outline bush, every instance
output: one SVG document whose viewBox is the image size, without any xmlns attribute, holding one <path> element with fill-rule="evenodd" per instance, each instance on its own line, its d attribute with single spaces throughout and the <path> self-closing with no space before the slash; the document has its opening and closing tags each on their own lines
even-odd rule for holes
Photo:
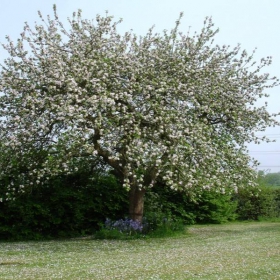
<svg viewBox="0 0 280 280">
<path fill-rule="evenodd" d="M 232 199 L 232 194 L 228 193 L 223 194 L 214 190 L 208 190 L 202 192 L 196 201 L 193 208 L 196 214 L 196 223 L 211 223 L 218 224 L 227 222 L 235 220 L 237 217 L 236 211 L 237 207 L 237 202 Z"/>
<path fill-rule="evenodd" d="M 0 239 L 37 239 L 44 238 L 77 236 L 83 234 L 92 234 L 95 230 L 99 229 L 99 223 L 107 218 L 115 219 L 127 212 L 128 207 L 127 202 L 127 193 L 124 189 L 112 175 L 104 175 L 100 176 L 82 173 L 78 173 L 73 175 L 56 176 L 47 181 L 39 187 L 33 189 L 32 192 L 23 194 L 19 196 L 14 200 L 0 202 Z"/>
<path fill-rule="evenodd" d="M 176 235 L 185 233 L 185 225 L 184 221 L 180 218 L 174 216 L 172 217 L 167 217 L 162 214 L 156 213 L 153 215 L 150 214 L 146 215 L 143 220 L 143 233 L 150 237 L 168 237 Z"/>
<path fill-rule="evenodd" d="M 237 208 L 237 202 L 234 201 L 231 194 L 222 194 L 213 190 L 205 190 L 196 195 L 195 200 L 186 192 L 172 190 L 162 185 L 157 185 L 156 187 L 147 193 L 145 200 L 145 216 L 152 217 L 167 217 L 172 220 L 181 220 L 184 224 L 207 223 L 221 223 L 232 220 L 235 220 L 237 216 L 235 212 Z"/>
<path fill-rule="evenodd" d="M 258 220 L 263 218 L 268 219 L 280 217 L 280 189 L 276 189 L 269 187 L 264 186 L 260 186 L 257 188 L 250 188 L 240 189 L 238 193 L 234 196 L 238 203 L 237 213 L 240 220 Z"/>
</svg>

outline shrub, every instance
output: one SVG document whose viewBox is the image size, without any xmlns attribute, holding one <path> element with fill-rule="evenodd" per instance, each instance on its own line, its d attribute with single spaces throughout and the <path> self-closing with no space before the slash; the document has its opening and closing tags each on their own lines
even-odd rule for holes
<svg viewBox="0 0 280 280">
<path fill-rule="evenodd" d="M 146 207 L 145 216 L 154 217 L 152 216 L 167 217 L 172 220 L 181 220 L 184 224 L 207 223 L 221 223 L 232 220 L 235 220 L 237 216 L 235 212 L 237 208 L 237 202 L 233 200 L 232 195 L 229 193 L 223 194 L 214 190 L 208 190 L 202 191 L 197 195 L 195 201 L 189 193 L 176 191 L 163 186 L 156 186 L 153 190 L 148 192 L 146 196 Z"/>
<path fill-rule="evenodd" d="M 213 223 L 218 224 L 227 222 L 235 220 L 237 217 L 236 211 L 237 207 L 237 202 L 232 199 L 232 193 L 222 193 L 212 190 L 202 192 L 194 205 L 196 216 L 196 223 Z"/>
<path fill-rule="evenodd" d="M 180 218 L 174 216 L 172 217 L 167 217 L 158 213 L 155 213 L 155 215 L 151 215 L 151 213 L 147 215 L 146 215 L 143 220 L 143 233 L 150 237 L 164 237 L 173 236 L 179 234 L 185 233 L 185 225 L 184 221 Z"/>
<path fill-rule="evenodd" d="M 269 219 L 272 218 L 276 218 L 280 216 L 280 189 L 274 189 L 270 187 L 262 186 L 257 187 L 259 188 L 250 188 L 240 189 L 238 193 L 236 194 L 235 198 L 238 202 L 237 214 L 240 220 L 257 220 L 263 218 Z"/>
<path fill-rule="evenodd" d="M 99 229 L 99 223 L 107 217 L 114 219 L 120 216 L 124 216 L 128 208 L 127 201 L 127 193 L 124 189 L 112 175 L 85 174 L 81 172 L 73 175 L 56 176 L 45 182 L 40 186 L 32 190 L 32 192 L 23 194 L 19 196 L 14 200 L 0 202 L 0 239 L 35 239 L 51 237 L 61 237 L 74 236 L 84 234 L 90 234 Z"/>
</svg>

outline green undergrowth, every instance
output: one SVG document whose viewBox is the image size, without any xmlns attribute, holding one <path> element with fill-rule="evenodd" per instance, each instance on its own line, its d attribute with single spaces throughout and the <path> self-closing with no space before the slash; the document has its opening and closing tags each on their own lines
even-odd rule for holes
<svg viewBox="0 0 280 280">
<path fill-rule="evenodd" d="M 143 223 L 141 224 L 140 228 L 136 229 L 136 230 L 130 227 L 123 228 L 122 226 L 118 227 L 113 226 L 109 227 L 102 225 L 100 230 L 93 235 L 95 239 L 113 239 L 124 240 L 135 239 L 144 238 L 142 239 L 151 238 L 156 238 L 173 237 L 187 234 L 186 233 L 186 226 L 182 220 L 178 219 L 169 219 L 165 218 L 161 220 L 148 220 L 144 219 Z M 123 220 L 128 222 L 135 223 L 134 221 L 128 220 Z"/>
</svg>

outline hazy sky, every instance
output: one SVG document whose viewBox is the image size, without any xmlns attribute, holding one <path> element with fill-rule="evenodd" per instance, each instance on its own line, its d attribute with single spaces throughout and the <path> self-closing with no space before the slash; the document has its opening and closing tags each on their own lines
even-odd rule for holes
<svg viewBox="0 0 280 280">
<path fill-rule="evenodd" d="M 257 46 L 257 52 L 255 56 L 257 60 L 266 56 L 273 56 L 273 65 L 266 69 L 271 75 L 280 78 L 280 0 L 176 0 L 56 0 L 46 0 L 42 1 L 34 0 L 0 0 L 0 42 L 5 42 L 5 36 L 9 34 L 12 39 L 17 39 L 22 31 L 23 25 L 26 20 L 32 26 L 35 21 L 39 21 L 37 10 L 41 11 L 43 15 L 52 14 L 52 5 L 56 4 L 60 19 L 64 21 L 78 9 L 82 9 L 84 18 L 92 19 L 97 14 L 104 15 L 106 10 L 117 19 L 123 18 L 123 22 L 118 29 L 122 32 L 132 29 L 137 35 L 145 34 L 151 26 L 155 24 L 155 30 L 159 32 L 163 30 L 172 28 L 181 11 L 185 13 L 179 30 L 187 32 L 190 26 L 192 31 L 199 31 L 202 27 L 205 16 L 212 16 L 215 26 L 221 30 L 216 37 L 216 42 L 220 44 L 227 44 L 234 46 L 241 42 L 241 47 L 250 52 Z M 261 162 L 260 169 L 272 172 L 280 171 L 280 127 L 268 129 L 266 133 L 271 139 L 276 139 L 275 143 L 264 143 L 260 145 L 249 145 L 250 154 Z M 280 112 L 280 87 L 267 91 L 270 95 L 268 102 L 270 112 Z M 5 58 L 6 54 L 1 48 L 0 53 L 0 63 Z"/>
</svg>

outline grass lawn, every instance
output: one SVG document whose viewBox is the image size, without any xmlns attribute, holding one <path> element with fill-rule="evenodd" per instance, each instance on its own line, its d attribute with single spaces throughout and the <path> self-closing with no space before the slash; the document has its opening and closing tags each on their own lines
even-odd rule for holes
<svg viewBox="0 0 280 280">
<path fill-rule="evenodd" d="M 62 241 L 28 242 L 20 242 L 0 243 L 0 280 L 11 279 L 72 279 L 107 279 L 141 279 L 145 280 L 150 279 L 230 279 L 280 279 L 280 223 L 260 222 L 251 222 L 249 223 L 232 223 L 223 225 L 195 226 L 188 227 L 186 235 L 172 238 L 164 238 L 129 240 L 94 240 L 87 238 Z"/>
</svg>

